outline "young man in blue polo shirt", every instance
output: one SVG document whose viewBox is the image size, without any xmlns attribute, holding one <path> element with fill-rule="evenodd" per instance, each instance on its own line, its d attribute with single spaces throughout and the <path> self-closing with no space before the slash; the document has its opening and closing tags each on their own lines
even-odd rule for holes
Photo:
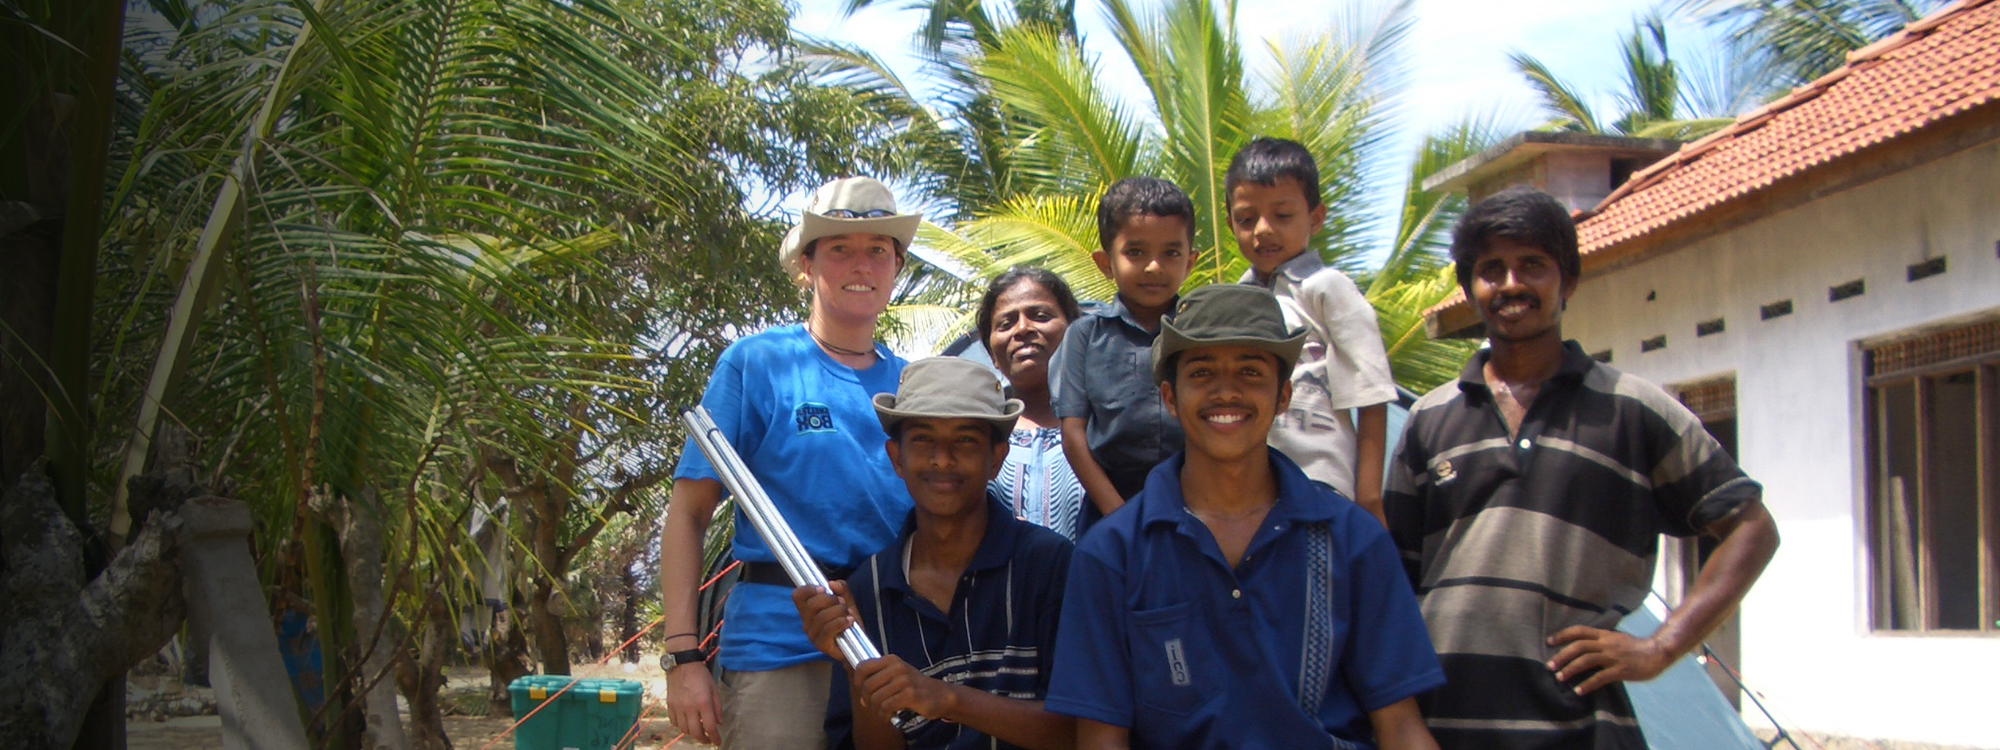
<svg viewBox="0 0 2000 750">
<path fill-rule="evenodd" d="M 897 542 L 865 560 L 845 582 L 832 582 L 832 593 L 801 586 L 793 594 L 808 636 L 823 653 L 840 661 L 836 638 L 856 621 L 884 655 L 834 678 L 826 726 L 834 747 L 842 747 L 850 731 L 856 748 L 1069 748 L 1074 737 L 1073 720 L 1044 711 L 1060 604 L 1072 546 L 1060 533 L 1016 519 L 1009 507 L 985 490 L 1010 451 L 1007 438 L 1024 407 L 1020 400 L 1005 398 L 997 375 L 985 365 L 945 356 L 909 364 L 895 393 L 875 396 L 874 409 L 889 439 L 884 448 L 916 504 Z M 898 731 L 889 718 L 906 709 L 917 719 Z"/>
<path fill-rule="evenodd" d="M 1443 684 L 1443 677 L 1397 555 L 1384 529 L 1366 511 L 1306 477 L 1297 465 L 1265 442 L 1275 417 L 1286 410 L 1304 333 L 1288 330 L 1276 297 L 1258 286 L 1212 285 L 1187 293 L 1153 347 L 1153 375 L 1163 401 L 1183 428 L 1186 450 L 1154 469 L 1130 510 L 1106 518 L 1080 541 L 1072 566 L 1056 648 L 1061 655 L 1046 704 L 1048 710 L 1077 717 L 1079 748 L 1170 747 L 1231 748 L 1434 748 L 1414 698 Z"/>
</svg>

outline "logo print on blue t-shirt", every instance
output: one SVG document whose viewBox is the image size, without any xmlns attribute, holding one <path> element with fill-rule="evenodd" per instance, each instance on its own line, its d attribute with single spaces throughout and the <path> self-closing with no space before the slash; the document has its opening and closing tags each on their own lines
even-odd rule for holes
<svg viewBox="0 0 2000 750">
<path fill-rule="evenodd" d="M 827 433 L 836 431 L 830 408 L 822 404 L 807 402 L 799 405 L 795 410 L 795 418 L 798 434 Z"/>
<path fill-rule="evenodd" d="M 1191 684 L 1191 679 L 1185 657 L 1183 643 L 1180 638 L 1174 638 L 1166 641 L 1165 645 L 1172 684 L 1178 686 L 1186 686 Z"/>
</svg>

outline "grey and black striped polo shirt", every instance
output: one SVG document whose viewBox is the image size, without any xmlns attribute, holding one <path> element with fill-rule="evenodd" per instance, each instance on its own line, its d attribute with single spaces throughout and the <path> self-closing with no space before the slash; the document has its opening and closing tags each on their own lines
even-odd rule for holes
<svg viewBox="0 0 2000 750">
<path fill-rule="evenodd" d="M 1477 353 L 1456 382 L 1443 385 L 1416 402 L 1387 479 L 1384 499 L 1389 525 L 1420 597 L 1424 617 L 1446 673 L 1448 683 L 1427 700 L 1426 714 L 1433 733 L 1444 748 L 1644 747 L 1622 686 L 1578 697 L 1543 665 L 1557 650 L 1546 645 L 1547 637 L 1573 624 L 1612 629 L 1621 617 L 1642 605 L 1652 577 L 1659 533 L 1689 536 L 1762 494 L 1690 412 L 1659 387 L 1590 359 L 1575 342 L 1566 342 L 1564 364 L 1533 400 L 1517 435 L 1511 438 L 1482 376 L 1489 351 Z"/>
</svg>

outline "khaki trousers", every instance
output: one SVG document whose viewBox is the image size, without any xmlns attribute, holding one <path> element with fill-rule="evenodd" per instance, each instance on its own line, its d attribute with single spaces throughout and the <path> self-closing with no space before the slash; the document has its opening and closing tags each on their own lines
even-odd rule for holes
<svg viewBox="0 0 2000 750">
<path fill-rule="evenodd" d="M 775 670 L 754 672 L 731 671 L 725 674 L 721 694 L 723 750 L 824 750 L 827 746 L 824 723 L 834 665 L 828 661 L 815 661 Z"/>
</svg>

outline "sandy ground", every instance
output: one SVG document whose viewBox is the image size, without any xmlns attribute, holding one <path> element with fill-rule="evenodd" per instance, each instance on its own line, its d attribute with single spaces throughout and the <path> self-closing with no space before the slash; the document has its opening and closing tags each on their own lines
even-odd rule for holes
<svg viewBox="0 0 2000 750">
<path fill-rule="evenodd" d="M 621 746 L 621 750 L 651 750 L 668 747 L 689 750 L 710 750 L 710 746 L 677 739 L 679 734 L 662 715 L 664 685 L 658 665 L 650 664 L 631 669 L 618 665 L 588 665 L 577 668 L 577 677 L 630 679 L 646 685 L 645 707 L 635 743 Z M 192 716 L 162 721 L 134 721 L 127 724 L 129 750 L 222 750 L 220 718 L 216 716 Z M 497 717 L 448 715 L 444 718 L 445 730 L 455 750 L 514 749 L 511 728 L 515 720 Z M 481 668 L 449 668 L 444 696 L 448 704 L 473 706 L 482 711 L 487 677 Z"/>
<path fill-rule="evenodd" d="M 713 747 L 684 740 L 663 717 L 664 686 L 659 668 L 647 657 L 643 666 L 587 665 L 576 668 L 577 677 L 630 679 L 645 685 L 645 706 L 636 743 L 623 746 L 619 750 L 653 750 L 670 747 L 680 750 L 713 750 Z M 163 722 L 139 721 L 128 723 L 128 750 L 222 750 L 220 718 L 211 715 L 171 719 Z M 515 720 L 495 717 L 446 715 L 444 726 L 455 750 L 511 750 L 515 747 L 510 730 Z M 1858 739 L 1797 732 L 1794 744 L 1778 743 L 1780 750 L 1796 747 L 1805 750 L 1974 750 L 1970 749 L 1908 742 Z M 452 668 L 447 670 L 448 683 L 444 693 L 447 704 L 483 710 L 487 676 L 481 668 Z M 1759 731 L 1760 738 L 1770 740 L 1770 731 Z"/>
</svg>

